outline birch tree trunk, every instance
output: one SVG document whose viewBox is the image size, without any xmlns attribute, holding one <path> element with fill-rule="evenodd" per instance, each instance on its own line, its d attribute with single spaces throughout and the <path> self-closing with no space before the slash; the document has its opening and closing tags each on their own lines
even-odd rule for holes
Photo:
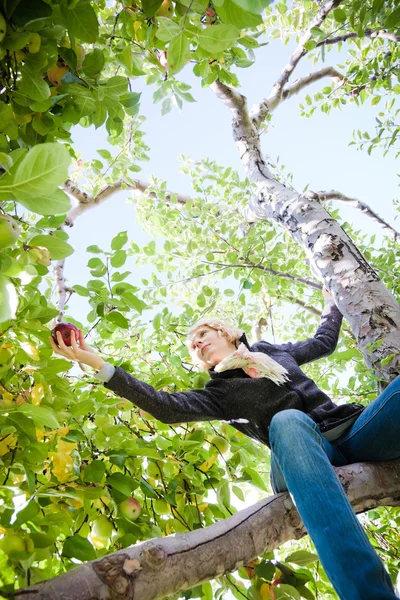
<svg viewBox="0 0 400 600">
<path fill-rule="evenodd" d="M 271 551 L 287 541 L 300 538 L 307 533 L 287 492 L 267 498 L 225 520 L 203 529 L 144 542 L 117 552 L 98 560 L 87 563 L 61 576 L 18 592 L 18 600 L 112 600 L 158 600 L 235 570 L 265 552 Z M 400 461 L 392 461 L 385 463 L 360 463 L 337 468 L 336 472 L 356 512 L 360 513 L 378 506 L 400 506 Z"/>
<path fill-rule="evenodd" d="M 258 107 L 252 111 L 256 116 L 251 117 L 248 111 L 245 98 L 219 81 L 212 85 L 214 93 L 230 108 L 233 115 L 233 136 L 248 178 L 256 186 L 256 193 L 250 200 L 243 216 L 250 222 L 261 219 L 272 220 L 285 228 L 295 241 L 299 243 L 308 258 L 312 270 L 332 294 L 338 307 L 350 325 L 367 365 L 372 368 L 379 378 L 390 381 L 400 374 L 400 305 L 380 280 L 377 274 L 339 224 L 317 200 L 300 194 L 286 187 L 274 178 L 260 149 Z"/>
</svg>

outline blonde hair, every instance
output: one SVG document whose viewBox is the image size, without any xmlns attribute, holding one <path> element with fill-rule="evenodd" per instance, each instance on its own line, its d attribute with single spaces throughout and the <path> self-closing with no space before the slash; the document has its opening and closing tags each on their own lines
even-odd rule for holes
<svg viewBox="0 0 400 600">
<path fill-rule="evenodd" d="M 227 322 L 214 317 L 202 318 L 194 324 L 190 329 L 187 336 L 186 345 L 194 363 L 201 371 L 208 372 L 209 368 L 207 364 L 202 361 L 195 355 L 192 343 L 193 338 L 197 330 L 202 327 L 205 326 L 215 330 L 230 343 L 234 344 L 237 349 L 240 344 L 240 339 L 244 332 L 244 331 L 234 326 Z"/>
</svg>

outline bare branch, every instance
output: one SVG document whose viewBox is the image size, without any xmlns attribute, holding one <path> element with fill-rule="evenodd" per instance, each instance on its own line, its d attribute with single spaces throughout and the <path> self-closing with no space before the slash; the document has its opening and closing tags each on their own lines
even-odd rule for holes
<svg viewBox="0 0 400 600">
<path fill-rule="evenodd" d="M 400 233 L 396 230 L 382 218 L 365 203 L 355 198 L 351 198 L 336 190 L 332 190 L 328 192 L 324 191 L 316 192 L 306 192 L 305 195 L 306 196 L 321 202 L 331 200 L 336 200 L 356 208 L 365 214 L 381 226 L 391 238 L 396 241 L 400 241 Z"/>
<path fill-rule="evenodd" d="M 312 314 L 320 318 L 322 314 L 322 311 L 310 305 L 310 304 L 299 299 L 289 295 L 285 295 L 281 297 L 303 308 Z"/>
<path fill-rule="evenodd" d="M 307 30 L 301 38 L 296 49 L 290 57 L 288 62 L 273 86 L 271 92 L 268 97 L 259 104 L 254 106 L 251 112 L 254 125 L 258 128 L 260 124 L 265 118 L 268 113 L 275 108 L 281 101 L 285 85 L 288 83 L 290 77 L 297 66 L 301 59 L 307 52 L 305 47 L 308 41 L 312 39 L 313 35 L 311 31 L 315 27 L 319 27 L 331 11 L 341 4 L 342 0 L 328 0 L 320 9 L 315 17 L 312 21 Z"/>
<path fill-rule="evenodd" d="M 216 262 L 202 261 L 202 263 L 211 265 L 215 266 L 219 266 L 227 268 L 245 268 L 258 269 L 276 276 L 294 281 L 308 286 L 314 289 L 322 290 L 322 285 L 312 282 L 314 281 L 309 280 L 286 273 L 280 272 L 270 268 L 268 268 L 260 264 L 256 264 L 250 261 L 245 262 L 240 264 L 229 264 Z"/>
<path fill-rule="evenodd" d="M 77 567 L 58 577 L 17 592 L 21 600 L 49 600 L 66 597 L 70 600 L 92 600 L 96 598 L 139 598 L 143 600 L 160 600 L 237 569 L 255 558 L 280 546 L 287 541 L 305 536 L 305 529 L 288 493 L 282 493 L 265 499 L 211 526 L 197 529 L 188 533 L 174 535 L 139 543 L 112 554 Z M 355 511 L 362 512 L 380 506 L 400 506 L 400 461 L 391 461 L 386 463 L 359 463 L 336 468 L 336 473 Z"/>
<path fill-rule="evenodd" d="M 242 119 L 245 115 L 246 111 L 246 97 L 240 94 L 225 84 L 219 81 L 215 81 L 210 87 L 214 94 L 230 109 L 233 114 L 234 118 L 238 118 Z"/>
<path fill-rule="evenodd" d="M 262 316 L 252 328 L 252 337 L 256 342 L 260 342 L 262 339 L 262 328 L 266 326 L 267 324 L 267 320 L 263 317 Z"/>
<path fill-rule="evenodd" d="M 350 32 L 339 36 L 337 36 L 319 41 L 315 46 L 318 47 L 335 44 L 346 41 L 350 39 L 360 38 L 361 36 L 354 32 Z M 371 38 L 378 38 L 387 39 L 394 42 L 400 42 L 400 37 L 395 34 L 391 32 L 387 32 L 382 30 L 375 31 L 369 30 L 365 30 L 363 36 Z"/>
<path fill-rule="evenodd" d="M 326 67 L 314 72 L 309 74 L 296 80 L 293 84 L 285 86 L 282 93 L 281 101 L 288 99 L 297 94 L 309 85 L 325 77 L 329 77 L 339 82 L 343 82 L 347 79 L 333 67 Z"/>
<path fill-rule="evenodd" d="M 122 180 L 106 186 L 95 196 L 90 195 L 82 191 L 74 185 L 72 181 L 68 180 L 63 187 L 66 192 L 78 200 L 78 204 L 69 211 L 66 218 L 65 225 L 69 227 L 73 227 L 76 218 L 88 210 L 97 206 L 116 193 L 124 190 L 145 193 L 151 184 L 138 180 L 133 180 L 133 183 L 128 183 Z M 189 197 L 171 192 L 166 192 L 167 201 L 173 196 L 177 197 L 178 202 L 183 205 L 188 201 Z M 149 197 L 156 197 L 156 194 L 152 192 Z"/>
</svg>

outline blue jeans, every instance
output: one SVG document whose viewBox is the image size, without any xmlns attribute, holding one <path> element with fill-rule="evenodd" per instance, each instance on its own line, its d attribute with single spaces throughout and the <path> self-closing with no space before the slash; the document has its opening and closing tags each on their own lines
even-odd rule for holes
<svg viewBox="0 0 400 600">
<path fill-rule="evenodd" d="M 349 502 L 332 466 L 336 466 L 367 461 L 386 461 L 400 458 L 400 376 L 369 405 L 352 425 L 336 440 L 329 442 L 322 436 L 316 423 L 305 413 L 291 409 L 276 413 L 270 424 L 271 462 L 271 479 L 274 490 L 278 492 L 289 490 L 300 515 L 315 546 L 322 564 L 332 584 L 341 600 L 392 600 L 396 598 L 390 578 L 383 565 L 370 543 Z"/>
</svg>

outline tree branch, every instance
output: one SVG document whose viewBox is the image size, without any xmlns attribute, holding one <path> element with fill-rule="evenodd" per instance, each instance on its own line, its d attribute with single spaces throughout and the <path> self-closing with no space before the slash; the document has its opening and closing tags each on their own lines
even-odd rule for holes
<svg viewBox="0 0 400 600">
<path fill-rule="evenodd" d="M 365 214 L 382 227 L 390 237 L 396 241 L 400 241 L 400 233 L 383 219 L 365 203 L 355 198 L 351 198 L 336 190 L 332 190 L 328 192 L 325 191 L 315 192 L 310 191 L 305 193 L 306 196 L 321 202 L 331 200 L 336 200 L 356 208 Z"/>
<path fill-rule="evenodd" d="M 339 36 L 337 36 L 319 41 L 315 46 L 318 47 L 334 44 L 346 41 L 349 39 L 361 38 L 356 32 L 350 32 Z M 400 37 L 393 33 L 380 30 L 374 31 L 367 29 L 364 33 L 364 37 L 374 38 L 378 38 L 387 39 L 396 42 L 400 42 Z"/>
<path fill-rule="evenodd" d="M 314 282 L 310 280 L 292 275 L 288 273 L 280 272 L 270 268 L 268 268 L 260 264 L 256 264 L 250 261 L 244 263 L 238 264 L 229 264 L 216 262 L 202 261 L 202 263 L 211 265 L 215 266 L 219 266 L 227 268 L 245 268 L 258 269 L 276 276 L 294 281 L 298 283 L 304 284 L 314 289 L 322 290 L 322 285 Z"/>
<path fill-rule="evenodd" d="M 114 194 L 122 190 L 129 190 L 144 194 L 152 185 L 137 179 L 131 184 L 122 180 L 106 186 L 95 196 L 86 193 L 80 190 L 70 179 L 61 187 L 78 202 L 76 206 L 72 207 L 66 216 L 65 223 L 59 228 L 69 227 L 73 227 L 76 219 L 88 210 L 99 205 Z M 73 292 L 73 289 L 66 285 L 64 274 L 65 259 L 58 261 L 55 267 L 56 285 L 59 291 L 59 297 L 58 304 L 59 314 L 56 321 L 62 321 L 67 292 Z M 190 198 L 173 192 L 166 192 L 167 201 L 175 196 L 180 204 L 184 205 Z M 156 197 L 155 193 L 151 192 L 149 197 Z"/>
<path fill-rule="evenodd" d="M 284 100 L 291 98 L 293 95 L 297 94 L 307 86 L 321 79 L 326 77 L 330 77 L 335 80 L 339 82 L 343 82 L 347 79 L 333 67 L 326 67 L 314 72 L 309 74 L 296 80 L 293 84 L 286 86 L 283 90 L 281 100 L 279 103 Z"/>
<path fill-rule="evenodd" d="M 287 492 L 267 498 L 227 519 L 205 528 L 152 540 L 137 544 L 95 561 L 87 563 L 51 580 L 17 592 L 19 598 L 23 600 L 54 600 L 61 598 L 72 600 L 97 600 L 101 598 L 123 598 L 133 600 L 160 600 L 237 569 L 263 553 L 271 551 L 292 539 L 298 539 L 305 535 L 305 529 Z M 384 463 L 359 463 L 335 469 L 347 495 L 356 512 L 363 512 L 379 506 L 400 506 L 400 460 Z"/>
<path fill-rule="evenodd" d="M 304 34 L 300 39 L 297 47 L 290 57 L 288 62 L 273 86 L 271 92 L 268 97 L 259 104 L 254 106 L 251 112 L 254 125 L 258 128 L 269 112 L 275 108 L 281 102 L 284 88 L 293 72 L 302 58 L 307 52 L 305 45 L 313 38 L 312 29 L 315 27 L 319 27 L 331 11 L 341 4 L 342 0 L 328 0 L 320 9 Z"/>
<path fill-rule="evenodd" d="M 152 184 L 147 183 L 140 180 L 133 180 L 133 183 L 128 183 L 122 180 L 106 186 L 95 196 L 90 195 L 82 191 L 74 185 L 70 179 L 62 186 L 66 192 L 78 200 L 78 204 L 69 211 L 66 218 L 65 225 L 69 227 L 73 227 L 76 218 L 88 210 L 97 206 L 116 193 L 123 190 L 145 193 Z M 176 196 L 179 203 L 184 205 L 188 201 L 189 197 L 171 192 L 166 192 L 167 200 L 174 196 Z M 149 196 L 156 197 L 156 194 L 152 192 Z"/>
</svg>

